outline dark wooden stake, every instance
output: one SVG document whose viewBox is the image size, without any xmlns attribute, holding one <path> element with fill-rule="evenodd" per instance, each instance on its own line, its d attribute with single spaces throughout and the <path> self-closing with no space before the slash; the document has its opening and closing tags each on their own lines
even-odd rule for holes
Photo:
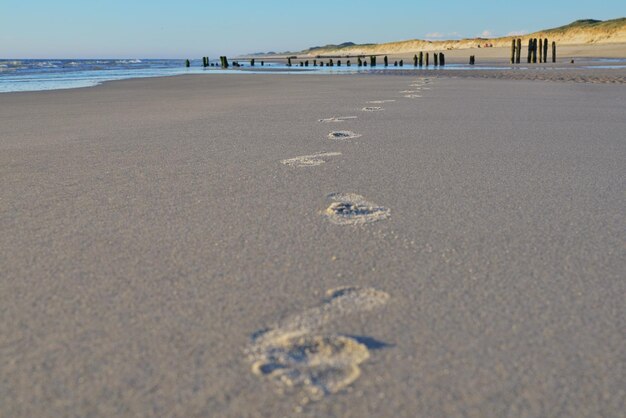
<svg viewBox="0 0 626 418">
<path fill-rule="evenodd" d="M 510 60 L 511 64 L 513 64 L 515 63 L 516 49 L 516 43 L 515 39 L 513 39 L 511 45 L 511 56 Z"/>
</svg>

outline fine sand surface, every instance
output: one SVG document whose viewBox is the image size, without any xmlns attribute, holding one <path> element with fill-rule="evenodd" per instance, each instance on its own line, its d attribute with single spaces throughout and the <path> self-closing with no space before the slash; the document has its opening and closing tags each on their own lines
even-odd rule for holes
<svg viewBox="0 0 626 418">
<path fill-rule="evenodd" d="M 626 292 L 626 89 L 624 85 L 435 77 L 426 79 L 408 73 L 393 75 L 329 76 L 311 75 L 206 75 L 120 81 L 88 89 L 0 94 L 0 417 L 621 417 L 626 409 L 626 348 L 624 296 Z M 328 135 L 339 130 L 355 133 L 339 139 Z"/>
</svg>

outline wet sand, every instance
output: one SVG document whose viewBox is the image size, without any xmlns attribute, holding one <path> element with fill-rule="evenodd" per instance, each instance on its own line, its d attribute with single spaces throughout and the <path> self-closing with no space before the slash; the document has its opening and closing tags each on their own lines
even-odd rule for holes
<svg viewBox="0 0 626 418">
<path fill-rule="evenodd" d="M 626 89 L 623 85 L 431 76 L 427 80 L 408 73 L 393 75 L 326 76 L 316 75 L 205 75 L 119 81 L 90 89 L 0 94 L 0 415 L 10 417 L 298 417 L 574 417 L 620 417 L 626 407 L 624 305 L 626 201 Z M 329 137 L 333 131 L 348 131 L 361 136 Z"/>
</svg>

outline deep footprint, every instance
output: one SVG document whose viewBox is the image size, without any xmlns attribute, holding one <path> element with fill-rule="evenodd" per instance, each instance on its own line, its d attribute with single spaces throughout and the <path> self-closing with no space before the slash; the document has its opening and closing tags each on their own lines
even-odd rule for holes
<svg viewBox="0 0 626 418">
<path fill-rule="evenodd" d="M 361 196 L 357 194 L 348 193 L 346 194 L 333 194 L 329 197 L 335 201 L 322 213 L 326 218 L 333 223 L 339 225 L 357 225 L 370 223 L 385 219 L 391 215 L 388 209 L 367 201 Z"/>
<path fill-rule="evenodd" d="M 318 166 L 325 163 L 327 158 L 342 155 L 341 152 L 329 152 L 325 153 L 321 153 L 296 157 L 289 159 L 281 160 L 281 163 L 288 166 L 297 167 L 307 167 Z"/>
<path fill-rule="evenodd" d="M 389 294 L 370 288 L 346 287 L 328 291 L 326 301 L 322 305 L 286 319 L 271 329 L 256 336 L 246 352 L 251 363 L 253 373 L 271 380 L 283 391 L 302 390 L 311 400 L 318 400 L 329 394 L 337 393 L 355 381 L 361 374 L 359 365 L 370 357 L 368 347 L 351 337 L 331 334 L 319 334 L 320 329 L 327 324 L 353 313 L 372 310 L 385 304 L 389 299 Z"/>
<path fill-rule="evenodd" d="M 362 136 L 351 131 L 334 131 L 330 133 L 329 132 L 328 138 L 338 140 L 345 140 L 358 138 Z"/>
</svg>

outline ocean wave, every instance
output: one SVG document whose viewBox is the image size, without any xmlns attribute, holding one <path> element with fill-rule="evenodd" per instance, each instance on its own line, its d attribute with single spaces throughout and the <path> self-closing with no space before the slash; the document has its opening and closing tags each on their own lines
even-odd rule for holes
<svg viewBox="0 0 626 418">
<path fill-rule="evenodd" d="M 58 68 L 58 65 L 55 63 L 57 62 L 49 61 L 45 61 L 41 62 L 37 62 L 33 63 L 34 66 L 42 68 Z"/>
<path fill-rule="evenodd" d="M 21 66 L 22 65 L 22 61 L 18 60 L 7 60 L 3 61 L 0 61 L 0 65 L 7 67 Z"/>
<path fill-rule="evenodd" d="M 121 64 L 132 64 L 141 63 L 143 62 L 139 59 L 131 59 L 129 60 L 119 60 L 115 61 L 116 63 Z"/>
</svg>

